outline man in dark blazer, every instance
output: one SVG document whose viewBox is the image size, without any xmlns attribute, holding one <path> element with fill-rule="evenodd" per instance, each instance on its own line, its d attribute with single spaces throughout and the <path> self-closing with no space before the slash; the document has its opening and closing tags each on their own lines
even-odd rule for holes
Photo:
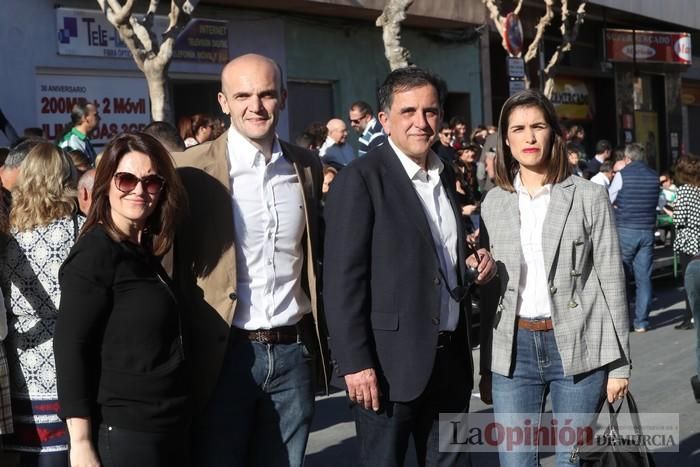
<svg viewBox="0 0 700 467">
<path fill-rule="evenodd" d="M 279 66 L 269 58 L 248 53 L 231 61 L 222 70 L 222 90 L 218 96 L 222 111 L 231 116 L 231 128 L 216 140 L 173 155 L 189 197 L 189 216 L 177 232 L 172 260 L 172 274 L 180 292 L 186 348 L 196 405 L 195 442 L 192 464 L 198 467 L 293 467 L 302 465 L 314 407 L 314 382 L 326 384 L 323 348 L 327 339 L 322 335 L 316 275 L 321 249 L 320 203 L 323 172 L 319 158 L 308 151 L 279 140 L 274 131 L 287 96 Z"/>
<path fill-rule="evenodd" d="M 420 463 L 427 461 L 432 465 L 467 465 L 466 452 L 441 452 L 438 443 L 438 414 L 443 413 L 465 414 L 468 410 L 472 383 L 472 365 L 468 330 L 470 323 L 466 262 L 478 269 L 477 284 L 493 278 L 496 268 L 488 252 L 479 249 L 480 263 L 473 254 L 467 259 L 465 233 L 455 195 L 455 177 L 450 167 L 444 165 L 430 148 L 441 120 L 446 88 L 442 80 L 419 68 L 404 68 L 391 72 L 379 90 L 380 109 L 379 118 L 388 137 L 387 143 L 348 165 L 336 178 L 327 200 L 324 269 L 324 300 L 335 370 L 345 381 L 353 409 L 360 446 L 360 464 L 367 466 L 402 466 L 409 438 L 413 436 Z"/>
</svg>

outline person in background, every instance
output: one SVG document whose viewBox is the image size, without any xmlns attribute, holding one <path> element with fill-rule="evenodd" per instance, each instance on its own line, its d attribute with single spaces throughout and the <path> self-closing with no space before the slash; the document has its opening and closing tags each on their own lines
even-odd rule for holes
<svg viewBox="0 0 700 467">
<path fill-rule="evenodd" d="M 80 211 L 84 216 L 87 216 L 92 203 L 92 192 L 94 183 L 96 169 L 90 169 L 81 175 L 78 181 L 77 188 L 78 203 Z"/>
<path fill-rule="evenodd" d="M 8 333 L 8 329 L 7 316 L 4 295 L 0 286 L 0 460 L 2 465 L 11 465 L 9 459 L 5 460 L 3 454 L 3 435 L 11 434 L 13 431 L 12 408 L 11 403 L 9 366 L 4 342 Z M 9 230 L 9 225 L 7 207 L 0 203 L 0 235 L 5 236 Z M 0 245 L 0 258 L 5 258 L 4 240 Z"/>
<path fill-rule="evenodd" d="M 482 345 L 480 394 L 484 402 L 493 403 L 495 421 L 506 429 L 523 426 L 527 419 L 532 420 L 534 432 L 539 432 L 538 422 L 548 396 L 551 400 L 553 416 L 576 431 L 587 426 L 603 394 L 611 402 L 621 399 L 627 392 L 631 370 L 623 268 L 612 209 L 603 188 L 572 174 L 564 138 L 553 104 L 539 91 L 531 89 L 512 95 L 503 106 L 499 123 L 496 177 L 497 187 L 490 190 L 482 203 L 482 237 L 499 265 L 499 273 L 491 304 L 483 310 L 481 325 L 490 329 L 490 342 Z M 537 441 L 509 450 L 504 443 L 499 443 L 499 460 L 502 467 L 538 467 Z M 571 466 L 569 459 L 576 440 L 572 439 L 569 445 L 556 443 L 556 466 Z"/>
<path fill-rule="evenodd" d="M 77 171 L 79 176 L 81 175 L 91 168 L 91 162 L 87 155 L 81 151 L 77 150 L 70 150 L 66 152 L 68 156 L 71 160 L 74 166 Z"/>
<path fill-rule="evenodd" d="M 353 149 L 347 141 L 348 133 L 346 125 L 342 119 L 334 118 L 328 121 L 327 126 L 328 131 L 326 140 L 319 150 L 319 155 L 325 164 L 334 165 L 338 170 L 344 167 L 355 159 L 355 154 Z"/>
<path fill-rule="evenodd" d="M 453 132 L 452 143 L 453 148 L 458 149 L 467 143 L 468 136 L 467 135 L 468 130 L 466 121 L 464 117 L 458 116 L 454 116 L 449 121 L 449 125 Z"/>
<path fill-rule="evenodd" d="M 375 116 L 372 107 L 367 103 L 363 101 L 356 101 L 351 106 L 349 110 L 349 120 L 352 127 L 358 135 L 358 157 L 362 157 L 370 150 L 383 144 L 386 140 L 386 136 L 384 133 L 381 125 Z"/>
<path fill-rule="evenodd" d="M 470 143 L 475 144 L 481 147 L 484 145 L 486 138 L 489 134 L 487 128 L 483 125 L 478 125 L 472 132 L 470 136 Z"/>
<path fill-rule="evenodd" d="M 596 153 L 593 158 L 589 160 L 586 167 L 583 172 L 585 178 L 590 179 L 598 173 L 603 163 L 611 159 L 612 153 L 612 147 L 609 141 L 604 139 L 598 141 L 596 144 Z"/>
<path fill-rule="evenodd" d="M 677 191 L 673 213 L 673 222 L 675 229 L 674 250 L 679 256 L 681 268 L 684 274 L 691 260 L 700 253 L 700 157 L 695 155 L 687 154 L 678 159 L 675 170 L 675 176 L 680 186 Z M 683 317 L 683 321 L 674 328 L 681 330 L 688 330 L 698 326 L 698 322 L 694 323 L 693 314 L 686 290 L 686 307 Z"/>
<path fill-rule="evenodd" d="M 20 466 L 68 467 L 68 438 L 65 425 L 59 417 L 53 342 L 55 327 L 61 298 L 58 269 L 67 256 L 76 238 L 80 224 L 76 211 L 75 186 L 75 172 L 70 161 L 59 148 L 48 142 L 41 142 L 29 152 L 20 167 L 17 183 L 12 190 L 13 197 L 10 215 L 10 237 L 7 244 L 5 261 L 2 265 L 2 287 L 8 298 L 8 336 L 5 344 L 11 371 L 11 390 L 14 424 L 14 434 L 6 438 L 5 449 L 20 453 Z"/>
<path fill-rule="evenodd" d="M 684 280 L 685 289 L 692 312 L 696 323 L 700 323 L 700 254 L 690 261 L 685 271 Z M 696 326 L 696 374 L 691 377 L 691 385 L 696 402 L 700 404 L 700 326 Z"/>
<path fill-rule="evenodd" d="M 143 133 L 123 133 L 109 143 L 96 173 L 92 207 L 78 240 L 60 269 L 60 307 L 54 342 L 60 414 L 66 421 L 70 438 L 70 458 L 72 466 L 133 467 L 176 467 L 188 465 L 189 427 L 190 412 L 179 301 L 159 259 L 171 248 L 176 225 L 187 208 L 187 200 L 168 152 L 155 138 Z"/>
<path fill-rule="evenodd" d="M 4 164 L 0 170 L 0 179 L 2 182 L 3 189 L 10 191 L 13 189 L 17 181 L 19 174 L 21 165 L 29 152 L 36 146 L 47 141 L 38 139 L 27 139 L 19 142 L 10 148 Z"/>
<path fill-rule="evenodd" d="M 478 211 L 481 198 L 477 177 L 477 161 L 480 157 L 481 147 L 476 144 L 471 143 L 457 151 L 457 160 L 453 163 L 457 180 L 456 188 L 458 205 L 460 205 L 464 223 L 468 234 L 470 234 L 479 228 L 479 216 Z"/>
<path fill-rule="evenodd" d="M 480 159 L 477 165 L 477 180 L 482 199 L 489 190 L 496 186 L 494 182 L 495 172 L 495 164 L 496 150 L 498 138 L 496 133 L 491 133 L 486 139 L 482 149 Z"/>
<path fill-rule="evenodd" d="M 185 146 L 188 148 L 211 140 L 212 131 L 214 124 L 213 119 L 203 114 L 196 114 L 191 117 L 190 122 L 191 127 L 190 131 L 185 133 L 187 136 L 183 138 Z"/>
<path fill-rule="evenodd" d="M 570 168 L 572 174 L 583 178 L 583 173 L 579 165 L 581 160 L 580 147 L 573 143 L 569 142 L 566 146 L 567 158 Z"/>
<path fill-rule="evenodd" d="M 46 137 L 45 133 L 43 129 L 44 128 L 32 127 L 28 127 L 23 130 L 23 136 L 26 138 L 34 138 L 45 139 Z"/>
<path fill-rule="evenodd" d="M 616 173 L 609 187 L 609 198 L 613 206 L 626 275 L 630 280 L 633 275 L 636 288 L 634 304 L 633 327 L 635 332 L 646 332 L 648 328 L 648 319 L 651 308 L 652 294 L 652 279 L 655 232 L 657 221 L 657 209 L 659 197 L 659 183 L 658 174 L 647 165 L 644 147 L 636 143 L 632 143 L 625 148 L 623 161 L 618 162 L 623 168 L 614 168 Z"/>
<path fill-rule="evenodd" d="M 609 160 L 607 160 L 601 164 L 598 171 L 590 180 L 594 183 L 604 186 L 607 190 L 614 175 L 612 162 Z"/>
<path fill-rule="evenodd" d="M 167 122 L 161 121 L 153 121 L 143 129 L 143 133 L 149 134 L 155 138 L 171 153 L 185 151 L 185 146 L 183 140 L 178 133 L 177 129 L 174 126 Z"/>
<path fill-rule="evenodd" d="M 324 197 L 329 192 L 331 184 L 338 173 L 337 169 L 332 166 L 328 165 L 323 165 L 323 181 L 322 192 Z"/>
<path fill-rule="evenodd" d="M 438 136 L 437 141 L 433 144 L 431 148 L 442 161 L 447 164 L 453 164 L 456 160 L 456 151 L 452 146 L 453 131 L 447 123 L 441 122 L 438 128 Z"/>
<path fill-rule="evenodd" d="M 63 134 L 58 143 L 59 147 L 65 150 L 69 150 L 73 149 L 78 150 L 86 154 L 90 161 L 91 167 L 96 163 L 97 154 L 88 135 L 96 129 L 100 121 L 100 116 L 95 105 L 83 99 L 74 105 L 70 113 L 71 123 L 67 132 Z"/>
<path fill-rule="evenodd" d="M 678 189 L 673 180 L 669 171 L 663 171 L 659 177 L 659 182 L 661 189 L 661 208 L 668 214 L 672 214 L 676 202 Z"/>
</svg>

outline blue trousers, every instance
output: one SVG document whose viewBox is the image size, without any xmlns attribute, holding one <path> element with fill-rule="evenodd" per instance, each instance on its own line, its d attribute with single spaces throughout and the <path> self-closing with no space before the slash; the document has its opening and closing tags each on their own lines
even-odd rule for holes
<svg viewBox="0 0 700 467">
<path fill-rule="evenodd" d="M 651 280 L 653 265 L 654 235 L 653 230 L 646 230 L 630 229 L 618 226 L 617 229 L 625 272 L 628 278 L 633 276 L 636 287 L 635 305 L 633 321 L 634 328 L 648 328 L 648 317 L 651 309 L 652 291 L 652 280 Z"/>
<path fill-rule="evenodd" d="M 503 426 L 522 427 L 540 425 L 540 414 L 544 411 L 547 394 L 551 394 L 553 416 L 558 420 L 573 420 L 569 426 L 576 428 L 586 426 L 590 421 L 588 414 L 595 412 L 605 384 L 607 371 L 603 368 L 579 375 L 565 376 L 553 331 L 532 331 L 517 329 L 513 376 L 508 377 L 494 373 L 492 377 L 492 393 L 495 421 Z M 499 458 L 501 467 L 537 467 L 539 463 L 538 446 L 519 445 L 509 451 L 502 442 L 499 446 Z M 573 445 L 564 445 L 556 444 L 556 463 L 557 467 L 570 466 L 569 458 Z"/>
<path fill-rule="evenodd" d="M 684 284 L 688 302 L 693 316 L 695 320 L 695 329 L 697 334 L 696 353 L 697 374 L 700 375 L 700 260 L 690 261 L 685 271 Z"/>
<path fill-rule="evenodd" d="M 303 463 L 314 408 L 314 391 L 312 367 L 312 357 L 301 342 L 290 344 L 265 344 L 251 341 L 232 333 L 219 380 L 213 396 L 206 412 L 195 425 L 193 466 L 202 467 L 300 467 Z"/>
</svg>

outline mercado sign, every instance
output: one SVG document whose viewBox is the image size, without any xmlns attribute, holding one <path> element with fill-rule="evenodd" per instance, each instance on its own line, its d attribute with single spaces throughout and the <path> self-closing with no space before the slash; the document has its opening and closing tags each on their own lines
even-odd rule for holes
<svg viewBox="0 0 700 467">
<path fill-rule="evenodd" d="M 643 31 L 619 29 L 605 29 L 605 43 L 606 57 L 608 61 L 627 62 L 651 62 L 684 64 L 689 65 L 692 61 L 692 53 L 691 34 L 683 32 L 678 33 L 651 31 Z"/>
<path fill-rule="evenodd" d="M 146 82 L 144 78 L 58 74 L 37 74 L 36 79 L 36 107 L 37 115 L 36 120 L 49 139 L 58 139 L 70 123 L 70 113 L 74 104 L 83 100 L 94 103 L 100 116 L 100 122 L 97 128 L 89 135 L 96 146 L 104 145 L 120 132 L 142 130 L 150 121 L 150 106 Z"/>
<path fill-rule="evenodd" d="M 56 9 L 58 54 L 118 58 L 131 58 L 131 53 L 115 29 L 108 21 L 101 11 L 58 7 Z M 173 59 L 225 64 L 228 60 L 228 22 L 193 18 L 177 38 L 173 53 Z M 168 27 L 168 17 L 157 15 L 154 19 L 154 30 L 159 37 Z"/>
<path fill-rule="evenodd" d="M 591 120 L 593 117 L 593 111 L 591 102 L 592 96 L 587 83 L 581 80 L 557 77 L 554 81 L 554 88 L 552 93 L 551 100 L 556 110 L 558 116 L 563 119 L 572 120 Z"/>
</svg>

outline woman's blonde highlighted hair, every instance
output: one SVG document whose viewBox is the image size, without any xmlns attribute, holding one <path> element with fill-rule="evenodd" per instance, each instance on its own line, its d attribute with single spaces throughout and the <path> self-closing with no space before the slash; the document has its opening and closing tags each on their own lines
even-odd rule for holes
<svg viewBox="0 0 700 467">
<path fill-rule="evenodd" d="M 36 227 L 46 225 L 59 218 L 71 215 L 76 210 L 75 171 L 71 163 L 61 150 L 51 143 L 43 141 L 32 149 L 21 164 L 17 183 L 12 191 L 12 205 L 10 213 L 10 227 L 22 231 L 30 230 Z"/>
</svg>

